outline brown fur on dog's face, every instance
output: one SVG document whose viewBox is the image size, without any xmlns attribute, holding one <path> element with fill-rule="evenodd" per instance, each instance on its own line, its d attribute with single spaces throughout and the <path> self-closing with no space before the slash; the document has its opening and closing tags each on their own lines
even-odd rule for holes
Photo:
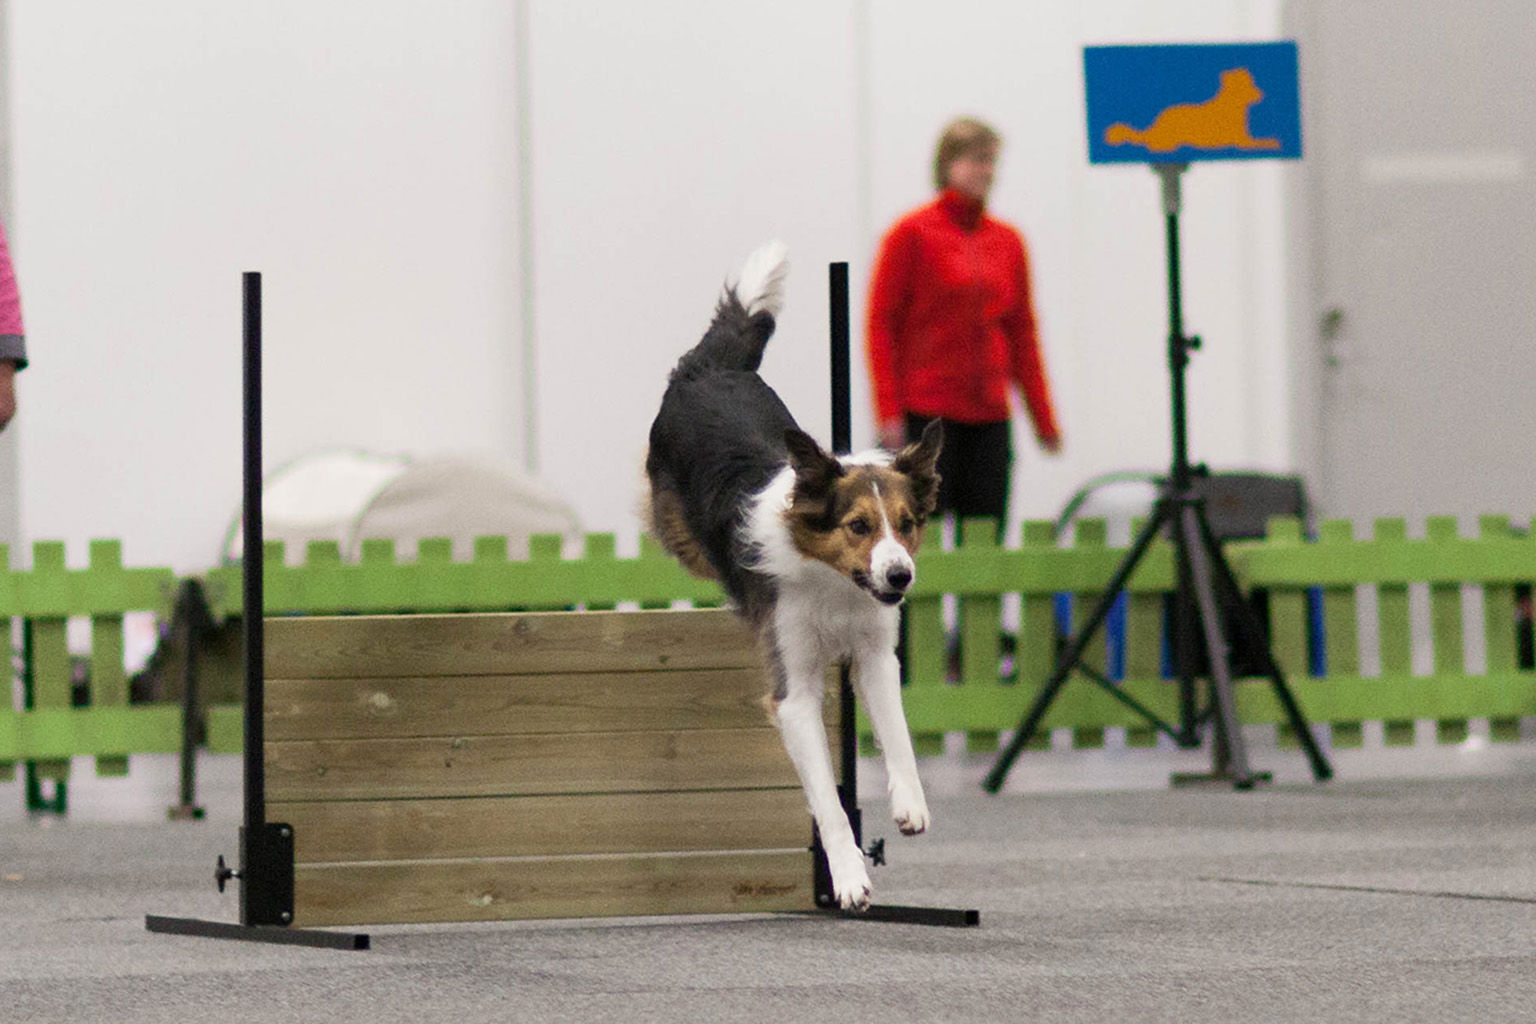
<svg viewBox="0 0 1536 1024">
<path fill-rule="evenodd" d="M 942 441 L 942 430 L 935 421 L 926 431 L 922 440 L 899 453 L 890 465 L 862 464 L 846 466 L 820 449 L 808 435 L 794 430 L 785 437 L 797 479 L 787 517 L 793 544 L 802 555 L 826 563 L 886 604 L 898 603 L 912 579 L 911 555 L 920 547 L 923 528 L 936 505 L 938 481 L 935 465 Z M 884 542 L 893 542 L 905 551 L 905 557 L 898 554 Z"/>
</svg>

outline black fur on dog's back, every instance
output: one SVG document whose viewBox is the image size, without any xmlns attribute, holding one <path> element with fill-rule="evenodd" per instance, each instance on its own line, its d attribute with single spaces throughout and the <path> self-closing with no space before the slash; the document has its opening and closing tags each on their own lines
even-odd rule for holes
<svg viewBox="0 0 1536 1024">
<path fill-rule="evenodd" d="M 665 546 L 698 573 L 697 556 L 701 556 L 745 615 L 755 619 L 772 604 L 773 580 L 748 568 L 751 559 L 739 548 L 746 496 L 760 491 L 789 462 L 785 434 L 799 427 L 780 398 L 756 373 L 776 322 L 772 313 L 764 309 L 749 314 L 733 289 L 728 289 L 717 305 L 713 321 L 701 341 L 678 361 L 651 429 L 646 467 L 651 484 L 653 530 Z"/>
</svg>

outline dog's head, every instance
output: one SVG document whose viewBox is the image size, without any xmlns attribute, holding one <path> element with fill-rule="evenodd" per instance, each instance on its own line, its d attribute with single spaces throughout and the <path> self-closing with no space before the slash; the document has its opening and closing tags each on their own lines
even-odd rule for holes
<svg viewBox="0 0 1536 1024">
<path fill-rule="evenodd" d="M 798 552 L 829 565 L 885 605 L 899 604 L 915 578 L 913 555 L 921 543 L 922 531 L 936 504 L 939 480 L 935 466 L 943 442 L 941 425 L 935 420 L 926 428 L 920 440 L 897 453 L 888 463 L 884 460 L 843 462 L 822 450 L 811 437 L 798 430 L 787 431 L 785 440 L 796 477 L 788 517 L 791 537 Z"/>
</svg>

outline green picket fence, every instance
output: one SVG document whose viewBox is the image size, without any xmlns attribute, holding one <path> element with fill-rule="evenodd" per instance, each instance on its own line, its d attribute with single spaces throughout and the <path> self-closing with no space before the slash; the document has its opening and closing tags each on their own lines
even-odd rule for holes
<svg viewBox="0 0 1536 1024">
<path fill-rule="evenodd" d="M 179 708 L 167 705 L 129 705 L 129 683 L 124 670 L 124 614 L 135 612 L 166 613 L 177 580 L 170 569 L 124 569 L 118 541 L 92 541 L 87 568 L 69 569 L 62 542 L 35 543 L 31 569 L 12 570 L 9 550 L 0 544 L 0 620 L 9 649 L 15 620 L 21 620 L 19 673 L 25 697 L 20 711 L 8 700 L 0 703 L 0 779 L 13 779 L 17 762 L 30 763 L 33 779 L 66 780 L 72 756 L 94 756 L 98 775 L 124 776 L 129 754 L 178 751 L 182 740 Z M 67 636 L 68 621 L 73 618 L 88 619 L 91 642 L 89 669 L 78 688 Z"/>
<path fill-rule="evenodd" d="M 1516 740 L 1522 718 L 1536 715 L 1536 674 L 1517 663 L 1516 588 L 1536 581 L 1536 539 L 1501 518 L 1485 517 L 1476 537 L 1459 537 L 1452 519 L 1429 519 L 1423 537 L 1410 539 L 1403 520 L 1378 521 L 1371 537 L 1356 540 L 1349 522 L 1323 523 L 1316 541 L 1304 541 L 1298 522 L 1276 519 L 1266 540 L 1229 546 L 1229 560 L 1246 585 L 1267 592 L 1271 645 L 1310 721 L 1330 732 L 1334 746 L 1359 744 L 1364 722 L 1380 722 L 1388 743 L 1412 743 L 1415 721 L 1433 721 L 1440 741 L 1459 741 L 1478 720 L 1493 740 Z M 1107 543 L 1103 522 L 1080 521 L 1071 547 L 1057 546 L 1050 523 L 1026 523 L 1020 548 L 998 547 L 990 523 L 963 523 L 961 546 L 943 552 L 934 533 L 918 558 L 918 582 L 908 602 L 906 709 L 921 751 L 935 752 L 946 734 L 963 734 L 970 750 L 989 751 L 1017 722 L 1052 666 L 1057 637 L 1056 594 L 1071 593 L 1078 616 L 1085 612 L 1124 554 Z M 130 705 L 122 665 L 122 616 L 139 610 L 166 614 L 180 581 L 165 569 L 124 569 L 117 542 L 92 542 L 88 569 L 68 569 L 62 544 L 35 544 L 32 569 L 16 571 L 0 548 L 0 618 L 23 620 L 27 642 L 22 661 L 32 699 L 25 710 L 0 707 L 0 766 L 32 761 L 46 777 L 63 778 L 71 756 L 94 755 L 99 773 L 121 774 L 129 754 L 180 750 L 180 712 L 175 705 Z M 509 559 L 505 538 L 482 538 L 468 561 L 455 561 L 447 540 L 422 541 L 414 558 L 398 561 L 390 541 L 366 541 L 358 563 L 344 563 L 336 544 L 311 544 L 300 564 L 288 564 L 280 544 L 266 546 L 266 614 L 444 612 L 719 604 L 719 588 L 691 577 L 647 539 L 636 557 L 618 558 L 613 535 L 593 534 L 577 557 L 563 557 L 558 537 L 535 537 L 527 559 Z M 1085 660 L 1106 668 L 1110 642 L 1123 645 L 1124 689 L 1166 718 L 1176 718 L 1176 687 L 1164 677 L 1163 605 L 1174 579 L 1170 547 L 1155 541 L 1129 582 L 1125 626 L 1116 638 L 1102 633 Z M 1044 726 L 1070 732 L 1074 745 L 1091 748 L 1108 742 L 1107 730 L 1122 730 L 1127 745 L 1150 745 L 1156 736 L 1134 713 L 1087 681 L 1071 681 L 1053 704 Z M 87 693 L 75 694 L 65 626 L 74 617 L 90 618 L 92 645 Z M 222 567 L 202 578 L 216 617 L 240 615 L 240 569 Z M 241 734 L 238 706 L 208 708 L 207 746 L 214 751 L 238 751 Z M 1247 723 L 1279 723 L 1283 716 L 1266 685 L 1238 686 L 1240 717 Z M 1003 675 L 998 649 L 1003 603 L 1011 593 L 1020 602 L 1013 675 Z M 1327 673 L 1310 676 L 1308 590 L 1320 592 Z M 1410 613 L 1410 589 L 1427 591 L 1428 634 L 1415 637 Z M 946 594 L 958 607 L 957 634 L 952 641 L 942 617 Z M 1415 672 L 1414 644 L 1432 651 L 1432 662 Z M 1468 586 L 1480 589 L 1481 602 L 1462 600 Z"/>
<path fill-rule="evenodd" d="M 1440 743 L 1465 740 L 1471 721 L 1486 721 L 1492 741 L 1517 740 L 1521 717 L 1536 716 L 1536 673 L 1517 664 L 1517 588 L 1536 579 L 1536 535 L 1513 529 L 1507 517 L 1482 518 L 1477 537 L 1459 538 L 1453 517 L 1430 518 L 1422 538 L 1410 539 L 1403 519 L 1378 520 L 1371 537 L 1357 540 L 1350 522 L 1323 522 L 1316 542 L 1305 542 L 1296 520 L 1274 519 L 1265 541 L 1228 545 L 1229 560 L 1245 586 L 1266 591 L 1271 647 L 1310 722 L 1329 731 L 1335 747 L 1359 746 L 1366 721 L 1381 722 L 1387 744 L 1412 744 L 1415 721 L 1434 721 Z M 1015 727 L 1053 666 L 1056 635 L 1054 593 L 1070 592 L 1077 616 L 1090 609 L 1124 552 L 1107 547 L 1102 522 L 1080 523 L 1073 548 L 1056 548 L 1050 523 L 1026 523 L 1021 549 L 999 549 L 987 524 L 966 524 L 959 550 L 924 553 L 918 565 L 919 590 L 910 598 L 908 720 L 921 748 L 934 752 L 945 733 L 965 733 L 970 750 L 994 750 L 998 733 Z M 1123 642 L 1124 690 L 1167 720 L 1177 720 L 1177 687 L 1164 676 L 1164 597 L 1174 586 L 1171 545 L 1155 542 L 1128 583 Z M 1127 745 L 1151 745 L 1157 737 L 1135 713 L 1091 683 L 1070 681 L 1050 707 L 1042 728 L 1070 730 L 1075 747 L 1102 746 L 1108 729 L 1124 729 Z M 1001 593 L 1019 593 L 1021 606 L 1016 678 L 1000 677 L 997 638 Z M 1237 687 L 1239 716 L 1244 723 L 1280 725 L 1285 717 L 1269 686 L 1256 684 Z M 947 679 L 939 594 L 959 595 L 959 679 Z M 1311 676 L 1309 589 L 1321 594 L 1325 674 Z M 1410 587 L 1427 590 L 1428 634 L 1416 636 L 1410 622 Z M 1101 671 L 1108 668 L 1107 632 L 1101 632 L 1083 660 Z M 1419 675 L 1413 665 L 1415 641 L 1432 651 L 1432 663 Z M 1474 613 L 1463 601 L 1463 587 L 1480 588 L 1481 604 Z M 1366 653 L 1375 650 L 1380 671 L 1362 673 Z"/>
</svg>

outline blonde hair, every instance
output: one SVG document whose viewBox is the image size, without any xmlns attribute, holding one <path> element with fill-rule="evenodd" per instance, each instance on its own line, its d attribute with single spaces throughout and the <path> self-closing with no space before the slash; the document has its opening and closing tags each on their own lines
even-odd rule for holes
<svg viewBox="0 0 1536 1024">
<path fill-rule="evenodd" d="M 947 176 L 949 165 L 958 158 L 977 155 L 998 149 L 1001 145 L 1001 137 L 991 126 L 978 119 L 966 116 L 953 119 L 942 130 L 935 151 L 933 166 L 935 189 L 942 191 L 947 187 Z"/>
</svg>

